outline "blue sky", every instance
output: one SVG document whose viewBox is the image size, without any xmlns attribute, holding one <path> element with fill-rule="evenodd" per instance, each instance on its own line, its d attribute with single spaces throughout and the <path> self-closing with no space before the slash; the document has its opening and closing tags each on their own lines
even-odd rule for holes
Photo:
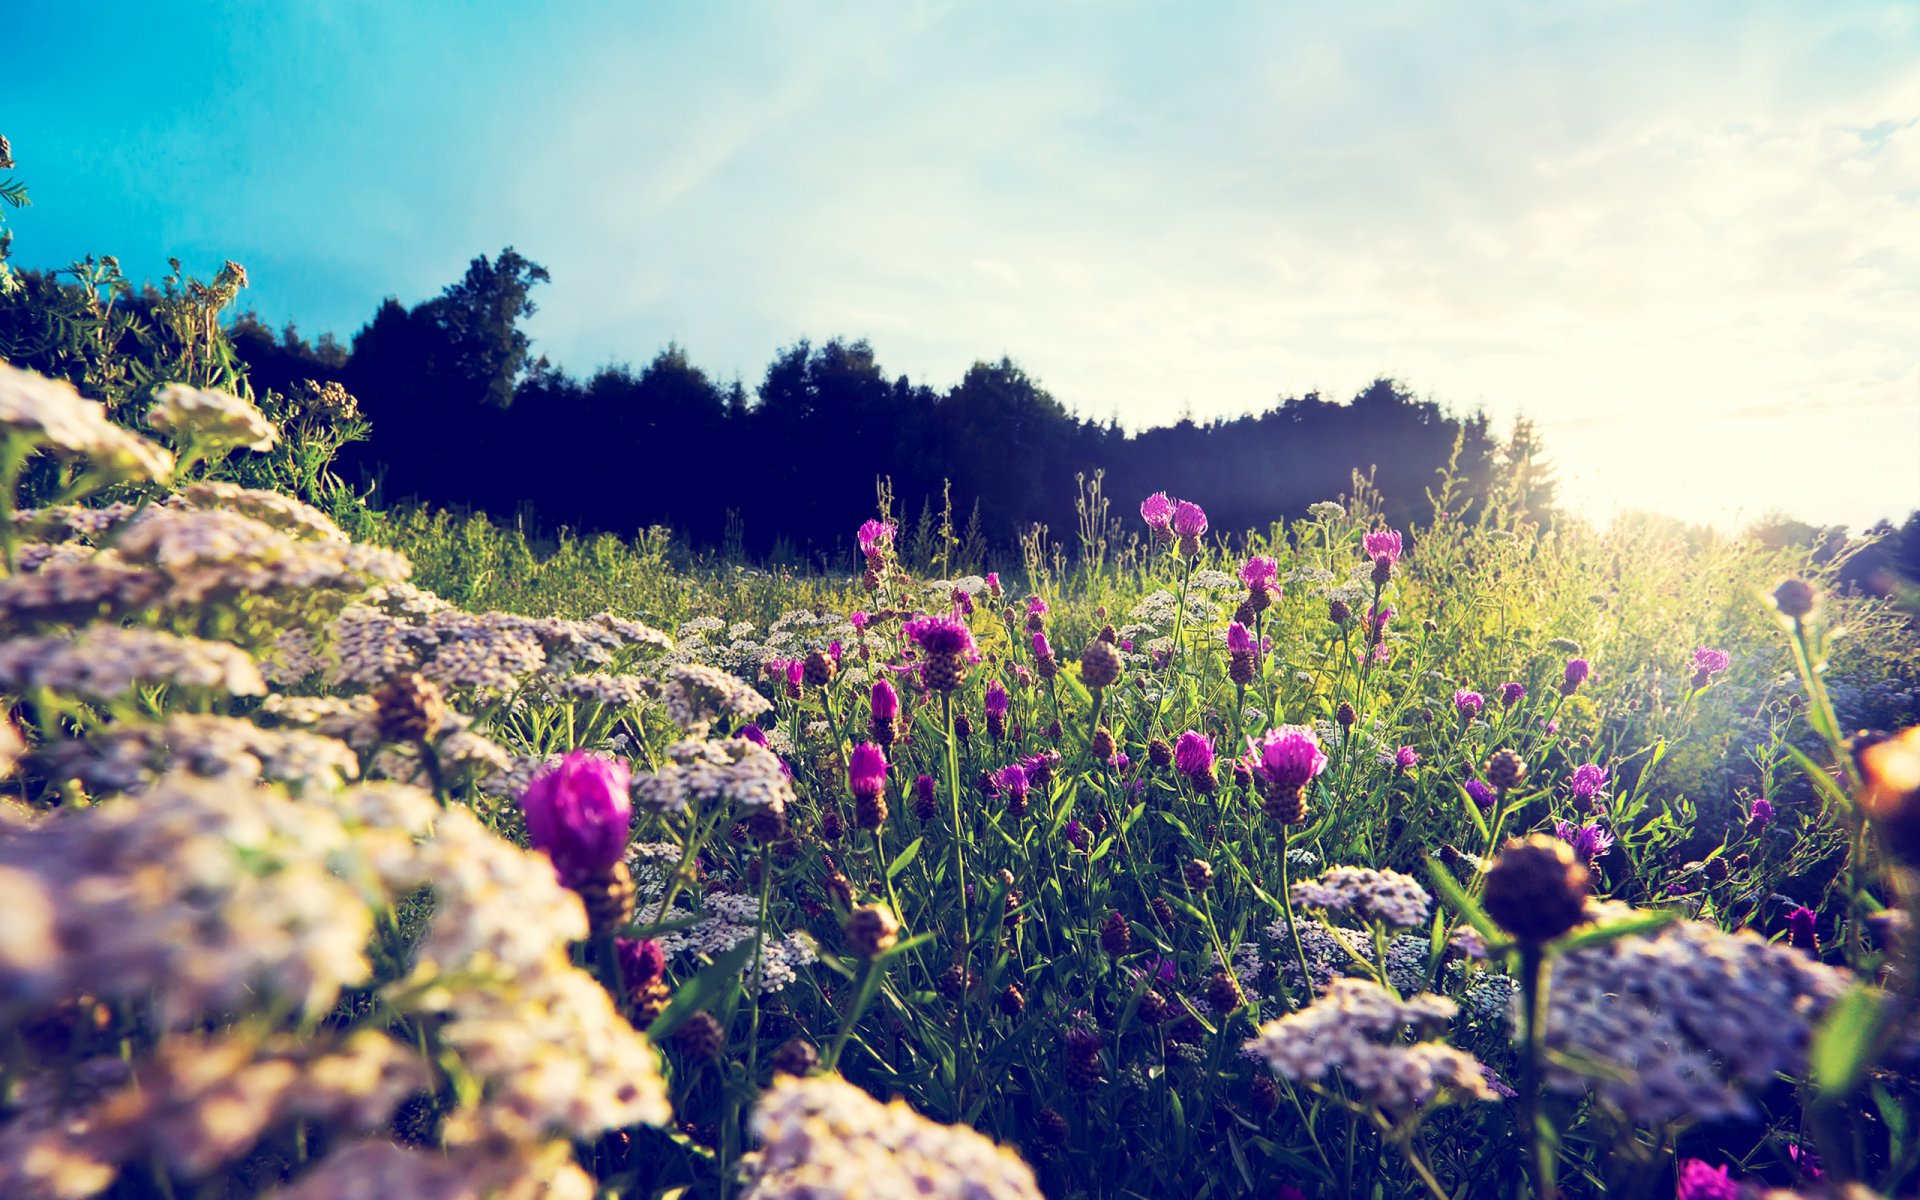
<svg viewBox="0 0 1920 1200">
<path fill-rule="evenodd" d="M 169 254 L 206 274 L 231 257 L 250 269 L 249 303 L 267 319 L 350 336 L 384 295 L 423 300 L 460 275 L 470 257 L 512 244 L 553 271 L 532 327 L 542 350 L 571 369 L 646 359 L 672 338 L 717 375 L 755 381 L 776 348 L 800 337 L 868 336 L 887 370 L 944 387 L 977 358 L 1011 354 L 1079 413 L 1132 425 L 1258 410 L 1285 392 L 1349 393 L 1383 372 L 1447 403 L 1536 419 L 1575 504 L 1599 516 L 1629 505 L 1727 523 L 1777 509 L 1852 524 L 1920 507 L 1920 3 L 1637 3 L 1620 0 L 1456 4 L 890 3 L 142 3 L 14 0 L 4 21 L 10 81 L 0 118 L 35 204 L 12 218 L 19 264 L 51 266 L 88 252 L 114 252 L 135 277 L 163 275 Z"/>
</svg>

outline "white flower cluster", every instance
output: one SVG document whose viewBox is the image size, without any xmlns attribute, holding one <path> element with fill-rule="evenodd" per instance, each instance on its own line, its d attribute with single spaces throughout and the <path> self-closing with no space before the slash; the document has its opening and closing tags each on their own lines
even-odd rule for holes
<svg viewBox="0 0 1920 1200">
<path fill-rule="evenodd" d="M 1351 913 L 1359 920 L 1403 928 L 1413 928 L 1425 922 L 1431 906 L 1431 897 L 1413 878 L 1398 871 L 1341 866 L 1329 869 L 1317 879 L 1294 884 L 1291 891 L 1293 902 L 1332 911 Z"/>
<path fill-rule="evenodd" d="M 272 1200 L 388 1200 L 397 1196 L 415 1200 L 593 1200 L 597 1190 L 594 1179 L 573 1161 L 571 1146 L 564 1141 L 497 1144 L 446 1151 L 408 1149 L 385 1139 L 368 1139 L 336 1150 L 290 1185 L 269 1194 Z"/>
<path fill-rule="evenodd" d="M 184 510 L 152 506 L 122 528 L 110 553 L 123 562 L 156 570 L 166 582 L 169 605 L 191 606 L 246 596 L 289 595 L 297 597 L 317 591 L 360 592 L 377 583 L 402 581 L 411 570 L 404 556 L 388 549 L 351 543 L 296 538 L 258 519 L 225 509 Z"/>
<path fill-rule="evenodd" d="M 263 729 L 242 718 L 176 712 L 155 722 L 118 721 L 88 735 L 54 744 L 43 753 L 48 769 L 55 777 L 75 779 L 99 790 L 138 791 L 175 770 L 196 776 L 242 782 L 278 781 L 302 791 L 335 787 L 360 775 L 360 761 L 348 745 L 333 738 L 298 729 Z"/>
<path fill-rule="evenodd" d="M 1642 937 L 1625 937 L 1578 949 L 1554 959 L 1549 1001 L 1547 1085 L 1575 1094 L 1589 1090 L 1638 1125 L 1750 1115 L 1754 1108 L 1742 1090 L 1761 1086 L 1779 1074 L 1801 1074 L 1813 1030 L 1823 1012 L 1850 982 L 1850 973 L 1818 963 L 1790 946 L 1771 944 L 1750 931 L 1728 933 L 1709 923 L 1683 919 Z M 1595 907 L 1600 924 L 1632 915 L 1630 906 L 1609 901 Z M 1577 1059 L 1597 1064 L 1592 1078 L 1575 1072 L 1568 1064 Z"/>
<path fill-rule="evenodd" d="M 1275 1074 L 1298 1083 L 1315 1083 L 1337 1070 L 1357 1096 L 1397 1114 L 1405 1114 L 1442 1093 L 1462 1099 L 1490 1100 L 1496 1097 L 1478 1061 L 1462 1050 L 1431 1040 L 1400 1041 L 1402 1031 L 1410 1026 L 1422 1037 L 1444 1025 L 1458 1011 L 1454 1002 L 1435 995 L 1417 995 L 1402 1001 L 1370 980 L 1336 978 L 1325 993 L 1309 1007 L 1261 1025 L 1258 1035 L 1245 1044 L 1247 1053 L 1266 1063 Z"/>
<path fill-rule="evenodd" d="M 167 500 L 168 507 L 194 511 L 222 509 L 239 513 L 295 538 L 340 542 L 349 540 L 333 520 L 317 509 L 295 498 L 276 491 L 247 488 L 220 481 L 203 481 L 191 484 Z"/>
<path fill-rule="evenodd" d="M 1213 569 L 1203 569 L 1193 573 L 1189 584 L 1193 589 L 1216 592 L 1223 591 L 1239 591 L 1244 585 L 1237 577 L 1229 573 Z"/>
<path fill-rule="evenodd" d="M 1322 522 L 1329 522 L 1339 520 L 1345 517 L 1346 511 L 1342 505 L 1333 501 L 1319 501 L 1308 505 L 1308 513 L 1312 519 Z"/>
<path fill-rule="evenodd" d="M 252 402 L 219 390 L 195 388 L 184 384 L 168 383 L 156 390 L 154 403 L 146 415 L 149 427 L 185 441 L 212 447 L 244 447 L 257 451 L 267 451 L 278 439 L 278 431 Z"/>
<path fill-rule="evenodd" d="M 1030 1169 L 1012 1152 L 965 1126 L 940 1125 L 921 1116 L 900 1100 L 884 1105 L 835 1075 L 778 1079 L 755 1107 L 751 1129 L 762 1145 L 746 1162 L 746 1200 L 867 1200 L 879 1197 L 921 1197 L 930 1200 L 1039 1200 L 1042 1194 Z"/>
<path fill-rule="evenodd" d="M 657 685 L 646 677 L 630 674 L 591 673 L 565 677 L 556 683 L 554 690 L 562 697 L 601 705 L 611 708 L 636 708 L 653 695 Z"/>
<path fill-rule="evenodd" d="M 122 698 L 141 685 L 158 685 L 237 696 L 261 695 L 267 687 L 252 659 L 231 644 L 177 636 L 156 630 L 95 625 L 73 635 L 16 638 L 0 644 L 0 690 L 17 692 L 30 688 L 43 688 L 88 700 L 111 702 Z"/>
<path fill-rule="evenodd" d="M 792 787 L 778 758 L 769 750 L 740 737 L 714 740 L 685 739 L 667 749 L 668 762 L 655 771 L 637 776 L 633 782 L 633 798 L 644 807 L 659 812 L 681 812 L 690 804 L 736 806 L 740 811 L 782 814 L 793 797 Z"/>
<path fill-rule="evenodd" d="M 1300 942 L 1300 956 L 1296 954 L 1284 919 L 1277 918 L 1266 927 L 1267 937 L 1274 946 L 1281 979 L 1291 988 L 1298 990 L 1301 985 L 1298 959 L 1302 954 L 1312 975 L 1312 992 L 1319 993 L 1352 962 L 1352 957 L 1341 941 L 1320 922 L 1302 919 L 1295 923 Z"/>
<path fill-rule="evenodd" d="M 1408 933 L 1396 936 L 1388 942 L 1383 968 L 1390 984 L 1404 995 L 1422 991 L 1427 986 L 1431 941 L 1426 935 Z"/>
<path fill-rule="evenodd" d="M 667 954 L 718 956 L 761 934 L 758 922 L 758 897 L 744 893 L 713 893 L 702 902 L 703 915 L 691 926 L 661 934 L 659 941 Z M 818 961 L 817 948 L 811 936 L 803 932 L 793 932 L 781 937 L 769 937 L 761 951 L 761 995 L 776 994 L 798 978 L 798 970 Z M 742 969 L 743 979 L 750 979 L 754 969 L 751 959 Z"/>
<path fill-rule="evenodd" d="M 771 704 L 748 684 L 734 676 L 712 667 L 688 663 L 671 666 L 667 669 L 660 687 L 660 696 L 672 721 L 688 733 L 701 734 L 715 720 L 725 716 L 737 721 L 750 721 L 771 709 Z"/>
<path fill-rule="evenodd" d="M 64 459 L 86 458 L 94 469 L 118 479 L 161 481 L 172 473 L 174 459 L 168 451 L 110 422 L 100 403 L 82 399 L 71 384 L 22 370 L 0 361 L 0 435 L 23 439 Z"/>
</svg>

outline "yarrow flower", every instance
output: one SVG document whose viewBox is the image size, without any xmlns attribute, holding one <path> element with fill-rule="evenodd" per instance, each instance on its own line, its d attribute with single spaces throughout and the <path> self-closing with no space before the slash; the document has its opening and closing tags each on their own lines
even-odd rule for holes
<svg viewBox="0 0 1920 1200">
<path fill-rule="evenodd" d="M 531 844 L 548 855 L 564 882 L 572 887 L 603 874 L 621 861 L 631 830 L 630 773 L 624 762 L 579 750 L 564 756 L 558 765 L 534 778 L 519 798 Z"/>
<path fill-rule="evenodd" d="M 1318 878 L 1294 884 L 1290 894 L 1295 903 L 1340 912 L 1348 912 L 1362 920 L 1402 928 L 1413 928 L 1425 922 L 1431 906 L 1431 896 L 1411 877 L 1398 871 L 1342 866 L 1329 869 Z"/>
<path fill-rule="evenodd" d="M 1480 693 L 1466 689 L 1457 689 L 1453 695 L 1453 704 L 1459 714 L 1470 720 L 1480 715 L 1485 705 L 1485 699 Z"/>
</svg>

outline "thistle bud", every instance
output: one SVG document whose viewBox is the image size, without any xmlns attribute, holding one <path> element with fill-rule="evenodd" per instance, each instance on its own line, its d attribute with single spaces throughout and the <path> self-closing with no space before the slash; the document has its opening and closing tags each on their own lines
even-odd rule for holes
<svg viewBox="0 0 1920 1200">
<path fill-rule="evenodd" d="M 893 948 L 898 942 L 899 926 L 894 914 L 885 905 L 869 904 L 855 909 L 849 916 L 843 929 L 848 945 L 858 953 L 871 959 Z"/>
<path fill-rule="evenodd" d="M 1088 644 L 1081 657 L 1081 674 L 1083 682 L 1090 688 L 1101 689 L 1111 686 L 1121 678 L 1123 666 L 1119 652 L 1112 644 L 1097 638 Z"/>
<path fill-rule="evenodd" d="M 1541 833 L 1510 840 L 1486 872 L 1483 902 L 1486 912 L 1500 927 L 1522 942 L 1538 944 L 1553 940 L 1584 921 L 1591 876 L 1565 841 Z"/>
<path fill-rule="evenodd" d="M 1121 913 L 1114 911 L 1101 923 L 1099 934 L 1102 947 L 1109 956 L 1120 957 L 1128 953 L 1131 948 L 1132 935 L 1129 924 Z"/>
</svg>

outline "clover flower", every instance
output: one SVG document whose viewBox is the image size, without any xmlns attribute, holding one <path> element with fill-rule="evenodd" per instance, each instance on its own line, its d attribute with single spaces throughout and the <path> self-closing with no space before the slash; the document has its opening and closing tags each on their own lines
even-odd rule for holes
<svg viewBox="0 0 1920 1200">
<path fill-rule="evenodd" d="M 1412 928 L 1425 922 L 1432 903 L 1431 896 L 1411 877 L 1396 871 L 1340 866 L 1329 869 L 1318 878 L 1293 884 L 1290 895 L 1295 903 L 1335 912 L 1349 913 L 1360 920 L 1401 928 Z"/>
<path fill-rule="evenodd" d="M 1257 1036 L 1245 1043 L 1245 1053 L 1265 1063 L 1275 1075 L 1301 1084 L 1320 1083 L 1336 1071 L 1354 1095 L 1401 1118 L 1439 1096 L 1463 1100 L 1491 1100 L 1497 1098 L 1479 1062 L 1469 1054 L 1442 1043 L 1424 1040 L 1403 1043 L 1399 1037 L 1408 1026 L 1423 1033 L 1451 1019 L 1458 1009 L 1452 1001 L 1433 995 L 1418 995 L 1402 1001 L 1380 985 L 1360 979 L 1335 978 L 1318 1001 L 1301 1010 L 1261 1025 Z"/>
<path fill-rule="evenodd" d="M 911 1196 L 942 1200 L 1040 1200 L 1042 1193 L 1031 1171 L 1016 1155 L 966 1126 L 937 1124 L 917 1114 L 903 1100 L 882 1104 L 835 1075 L 778 1078 L 756 1105 L 750 1126 L 761 1147 L 746 1159 L 744 1200 L 864 1200 L 868 1197 Z"/>
</svg>

